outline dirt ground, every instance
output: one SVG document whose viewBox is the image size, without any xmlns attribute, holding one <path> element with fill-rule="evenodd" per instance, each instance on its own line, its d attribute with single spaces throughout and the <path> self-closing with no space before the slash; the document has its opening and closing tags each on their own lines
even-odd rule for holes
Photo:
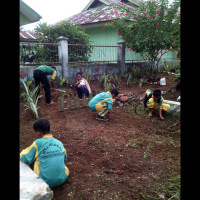
<svg viewBox="0 0 200 200">
<path fill-rule="evenodd" d="M 171 178 L 176 177 L 180 174 L 180 126 L 176 126 L 170 129 L 169 127 L 181 120 L 170 115 L 165 115 L 163 121 L 159 120 L 158 116 L 154 114 L 152 118 L 147 117 L 148 112 L 143 110 L 143 105 L 140 104 L 136 114 L 133 106 L 128 106 L 120 107 L 114 106 L 111 115 L 111 120 L 107 122 L 99 121 L 95 119 L 96 114 L 91 112 L 88 107 L 76 109 L 70 111 L 58 112 L 57 96 L 57 91 L 51 91 L 52 98 L 56 103 L 48 107 L 44 101 L 44 91 L 42 88 L 41 93 L 43 96 L 38 104 L 39 108 L 39 117 L 46 118 L 50 121 L 52 135 L 61 141 L 66 149 L 68 157 L 66 164 L 70 172 L 68 179 L 63 185 L 52 189 L 54 193 L 53 200 L 66 200 L 70 199 L 79 200 L 120 200 L 167 199 L 171 196 L 166 192 L 166 188 Z M 20 151 L 30 145 L 36 139 L 32 128 L 35 121 L 31 113 L 27 111 L 24 115 L 24 102 L 20 100 Z M 143 85 L 141 90 L 160 88 L 170 88 L 175 87 L 176 83 L 171 76 L 160 74 L 160 77 L 165 77 L 167 86 L 147 85 Z M 125 85 L 125 80 L 121 80 L 119 93 L 139 91 L 138 85 L 127 87 Z M 164 99 L 169 100 L 176 100 L 181 93 L 177 90 L 175 93 L 163 95 Z M 92 89 L 99 89 L 97 80 L 90 83 Z"/>
</svg>

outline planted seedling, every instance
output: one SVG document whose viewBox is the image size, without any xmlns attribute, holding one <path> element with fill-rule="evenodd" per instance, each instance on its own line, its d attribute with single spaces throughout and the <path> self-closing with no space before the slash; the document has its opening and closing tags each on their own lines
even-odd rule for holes
<svg viewBox="0 0 200 200">
<path fill-rule="evenodd" d="M 65 82 L 66 84 L 66 79 L 62 78 L 61 76 L 60 78 L 60 86 L 62 87 Z"/>
<path fill-rule="evenodd" d="M 24 84 L 25 91 L 24 96 L 27 103 L 25 105 L 26 108 L 25 111 L 28 109 L 30 109 L 33 113 L 36 119 L 40 118 L 39 117 L 38 112 L 38 108 L 37 106 L 38 100 L 41 96 L 42 95 L 38 95 L 37 98 L 35 94 L 38 92 L 39 86 L 39 85 L 32 90 L 29 89 L 30 83 L 29 86 L 25 84 L 25 83 L 22 79 L 23 86 Z"/>
<path fill-rule="evenodd" d="M 100 76 L 97 78 L 99 85 L 100 88 L 103 87 L 104 80 L 104 76 Z"/>
<path fill-rule="evenodd" d="M 125 77 L 126 81 L 126 86 L 130 86 L 131 78 L 132 78 L 132 74 L 129 72 L 127 73 L 126 73 L 124 77 Z"/>
<path fill-rule="evenodd" d="M 64 98 L 62 97 L 66 96 L 66 91 L 64 90 L 59 90 L 60 94 L 60 97 Z"/>
<path fill-rule="evenodd" d="M 103 75 L 105 76 L 104 81 L 104 85 L 103 83 L 104 89 L 104 91 L 110 91 L 111 85 L 111 84 L 108 78 L 108 75 Z"/>
<path fill-rule="evenodd" d="M 89 84 L 91 80 L 91 76 L 88 72 L 85 77 L 85 79 L 86 79 Z"/>
<path fill-rule="evenodd" d="M 66 95 L 66 91 L 64 90 L 59 90 L 60 94 L 60 97 L 58 99 L 58 105 L 59 111 L 64 111 L 64 96 Z"/>
<path fill-rule="evenodd" d="M 117 89 L 121 88 L 120 87 L 121 77 L 121 75 L 118 75 L 114 74 L 114 84 Z"/>
</svg>

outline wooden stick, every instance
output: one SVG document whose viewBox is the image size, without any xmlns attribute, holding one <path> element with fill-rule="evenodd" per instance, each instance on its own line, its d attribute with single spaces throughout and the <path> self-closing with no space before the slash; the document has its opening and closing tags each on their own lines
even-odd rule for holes
<svg viewBox="0 0 200 200">
<path fill-rule="evenodd" d="M 180 124 L 180 121 L 177 122 L 169 127 L 168 130 L 174 127 L 179 124 Z"/>
</svg>

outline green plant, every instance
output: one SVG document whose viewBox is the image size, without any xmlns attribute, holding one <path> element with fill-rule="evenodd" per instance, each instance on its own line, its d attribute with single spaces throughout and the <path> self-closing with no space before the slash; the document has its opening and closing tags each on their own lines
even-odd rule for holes
<svg viewBox="0 0 200 200">
<path fill-rule="evenodd" d="M 108 78 L 108 75 L 104 75 L 104 81 L 103 85 L 104 87 L 104 91 L 110 91 L 111 85 L 111 84 Z"/>
<path fill-rule="evenodd" d="M 75 24 L 69 21 L 67 21 L 63 20 L 63 21 L 53 26 L 48 25 L 45 21 L 45 23 L 39 23 L 35 29 L 34 29 L 37 34 L 42 36 L 39 40 L 40 43 L 55 43 L 57 38 L 61 36 L 67 37 L 70 42 L 70 44 L 84 44 L 81 46 L 79 46 L 75 48 L 75 46 L 68 46 L 68 52 L 69 62 L 82 61 L 88 61 L 89 58 L 93 47 L 89 45 L 91 41 L 88 35 L 85 31 L 79 24 Z M 57 45 L 46 45 L 46 44 L 42 46 L 38 46 L 36 52 L 37 50 L 36 58 L 37 62 L 57 62 L 58 58 L 58 54 Z"/>
<path fill-rule="evenodd" d="M 165 61 L 162 63 L 163 65 L 161 69 L 163 71 L 169 73 L 169 72 L 173 72 L 180 73 L 180 61 L 176 60 L 178 61 L 174 62 L 166 63 Z"/>
<path fill-rule="evenodd" d="M 163 62 L 163 65 L 161 69 L 163 72 L 168 72 L 166 73 L 171 72 L 174 67 L 174 63 L 169 63 Z"/>
<path fill-rule="evenodd" d="M 106 28 L 115 28 L 118 33 L 121 37 L 124 42 L 124 46 L 128 48 L 132 52 L 136 52 L 142 56 L 145 61 L 150 62 L 155 64 L 157 60 L 157 71 L 158 69 L 158 63 L 163 55 L 168 52 L 172 50 L 178 51 L 180 48 L 180 0 L 174 0 L 170 5 L 168 0 L 159 0 L 155 1 L 139 1 L 134 9 L 122 5 L 118 5 L 114 4 L 108 7 L 107 10 L 115 9 L 120 11 L 120 13 L 126 13 L 126 16 L 118 18 L 113 22 L 112 19 L 107 23 L 105 25 Z"/>
<path fill-rule="evenodd" d="M 32 83 L 31 79 L 30 81 L 27 81 L 26 84 L 27 88 L 29 89 Z M 24 99 L 25 101 L 26 99 L 26 94 L 27 93 L 23 92 L 20 97 Z"/>
<path fill-rule="evenodd" d="M 28 80 L 26 84 L 28 88 L 32 85 L 32 81 L 30 80 L 29 81 Z"/>
<path fill-rule="evenodd" d="M 100 88 L 103 87 L 104 79 L 104 77 L 102 76 L 100 76 L 97 78 L 99 85 Z"/>
<path fill-rule="evenodd" d="M 96 193 L 100 193 L 102 191 L 99 189 L 95 190 L 92 192 Z"/>
<path fill-rule="evenodd" d="M 135 142 L 134 144 L 132 140 L 129 140 L 127 144 L 125 145 L 126 147 L 130 146 L 135 148 L 137 145 Z"/>
<path fill-rule="evenodd" d="M 124 76 L 124 77 L 126 80 L 126 85 L 129 86 L 130 86 L 130 84 L 132 77 L 132 73 L 131 72 L 127 72 Z"/>
<path fill-rule="evenodd" d="M 94 174 L 94 177 L 98 177 L 97 178 L 101 176 L 102 175 L 96 174 Z"/>
<path fill-rule="evenodd" d="M 61 77 L 60 78 L 60 86 L 64 86 L 63 85 L 66 81 L 67 80 Z"/>
<path fill-rule="evenodd" d="M 91 80 L 91 76 L 88 72 L 88 74 L 86 74 L 85 78 L 89 84 Z"/>
<path fill-rule="evenodd" d="M 66 91 L 64 90 L 59 90 L 60 94 L 60 97 L 62 97 L 66 96 Z"/>
<path fill-rule="evenodd" d="M 110 82 L 114 81 L 114 76 L 113 75 L 109 75 L 108 77 L 109 81 L 112 81 Z"/>
<path fill-rule="evenodd" d="M 169 179 L 167 183 L 164 188 L 164 190 L 165 196 L 166 196 L 168 200 L 179 200 L 180 198 L 180 175 L 177 175 Z"/>
<path fill-rule="evenodd" d="M 132 73 L 132 77 L 135 79 L 140 79 L 142 74 L 142 68 L 139 67 L 135 65 L 134 64 L 131 68 Z"/>
<path fill-rule="evenodd" d="M 150 192 L 141 192 L 140 195 L 144 198 L 142 199 L 149 200 L 159 200 L 162 198 L 160 197 L 162 194 L 163 198 L 161 199 L 174 200 L 180 200 L 180 175 L 176 175 L 169 179 L 168 179 L 167 183 L 166 183 L 163 185 L 158 184 L 160 185 L 154 184 L 156 185 L 151 185 L 148 190 Z"/>
<path fill-rule="evenodd" d="M 28 109 L 30 109 L 33 113 L 37 120 L 39 117 L 38 112 L 38 108 L 37 106 L 38 100 L 41 96 L 41 95 L 39 96 L 38 94 L 37 98 L 35 94 L 37 93 L 37 92 L 39 88 L 39 85 L 36 87 L 31 91 L 28 86 L 27 86 L 23 80 L 22 81 L 22 82 L 24 86 L 25 90 L 24 94 L 26 102 L 28 102 L 25 105 L 26 108 L 25 111 Z"/>
<path fill-rule="evenodd" d="M 121 76 L 121 74 L 117 75 L 118 74 L 114 74 L 114 85 L 118 90 L 120 88 Z"/>
<path fill-rule="evenodd" d="M 114 182 L 115 180 L 111 178 L 107 177 L 105 179 L 106 181 L 110 181 Z"/>
</svg>

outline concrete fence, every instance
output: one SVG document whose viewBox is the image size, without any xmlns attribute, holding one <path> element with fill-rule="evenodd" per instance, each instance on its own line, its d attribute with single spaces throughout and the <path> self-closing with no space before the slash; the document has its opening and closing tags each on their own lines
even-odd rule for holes
<svg viewBox="0 0 200 200">
<path fill-rule="evenodd" d="M 68 42 L 68 38 L 61 36 L 57 39 L 57 41 L 59 62 L 56 63 L 55 66 L 57 70 L 56 80 L 57 80 L 61 77 L 66 79 L 69 83 L 70 82 L 75 80 L 75 75 L 76 73 L 81 71 L 84 77 L 87 73 L 91 75 L 91 80 L 94 80 L 99 76 L 106 74 L 118 74 L 122 72 L 124 75 L 128 70 L 129 66 L 136 65 L 141 66 L 141 64 L 149 65 L 146 61 L 137 60 L 127 63 L 125 61 L 125 50 L 123 47 L 123 42 L 121 41 L 118 42 L 118 46 L 114 47 L 117 48 L 117 61 L 115 62 L 103 63 L 103 62 L 82 64 L 81 63 L 76 65 L 71 66 L 69 65 L 68 48 L 69 47 Z M 20 84 L 23 79 L 26 83 L 26 81 L 30 80 L 34 81 L 33 77 L 33 73 L 34 69 L 38 66 L 31 65 L 33 66 L 21 65 L 20 66 Z M 159 66 L 161 67 L 161 63 Z"/>
<path fill-rule="evenodd" d="M 125 52 L 123 48 L 122 47 L 122 42 L 119 42 L 119 44 L 117 54 L 117 62 L 113 63 L 99 64 L 92 63 L 82 64 L 71 66 L 69 65 L 68 58 L 68 38 L 62 36 L 57 39 L 58 49 L 59 61 L 60 65 L 55 65 L 57 72 L 56 79 L 59 79 L 60 77 L 64 78 L 70 82 L 74 80 L 75 80 L 75 75 L 76 73 L 81 71 L 83 74 L 83 76 L 87 74 L 91 74 L 91 79 L 94 80 L 99 76 L 106 74 L 118 74 L 121 72 L 126 73 L 128 66 L 129 68 L 130 62 L 129 64 L 125 64 Z M 38 66 L 29 66 L 21 65 L 20 68 L 20 83 L 23 79 L 26 83 L 26 81 L 30 80 L 34 81 L 33 77 L 33 73 L 34 69 Z"/>
</svg>

